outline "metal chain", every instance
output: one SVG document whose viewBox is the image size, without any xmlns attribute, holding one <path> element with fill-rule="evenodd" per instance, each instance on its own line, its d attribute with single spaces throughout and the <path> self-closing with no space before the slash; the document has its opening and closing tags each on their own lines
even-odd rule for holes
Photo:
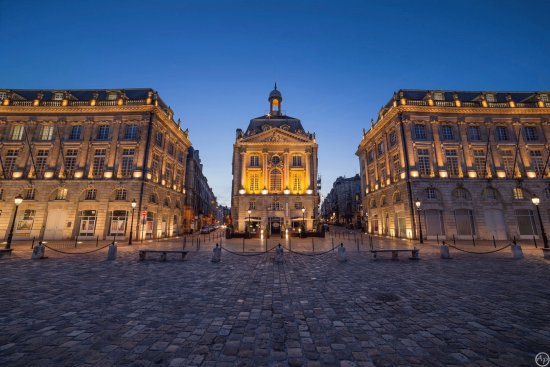
<svg viewBox="0 0 550 367">
<path fill-rule="evenodd" d="M 498 249 L 494 250 L 485 252 L 476 252 L 464 250 L 452 245 L 446 245 L 457 250 L 468 253 L 475 254 L 486 254 L 493 253 L 504 250 L 505 249 L 511 246 L 511 244 L 510 244 Z"/>
<path fill-rule="evenodd" d="M 55 249 L 46 245 L 47 244 L 44 244 L 42 245 L 49 249 L 56 252 L 66 254 L 76 254 L 74 255 L 83 254 L 87 254 L 99 251 L 109 246 L 111 244 L 107 244 L 107 245 L 100 248 L 85 252 L 67 252 Z"/>
</svg>

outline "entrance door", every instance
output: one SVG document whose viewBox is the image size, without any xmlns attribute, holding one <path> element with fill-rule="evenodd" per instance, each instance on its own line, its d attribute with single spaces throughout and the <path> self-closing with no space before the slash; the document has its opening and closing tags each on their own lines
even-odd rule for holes
<svg viewBox="0 0 550 367">
<path fill-rule="evenodd" d="M 429 239 L 444 238 L 443 223 L 440 210 L 433 209 L 425 210 L 426 234 L 426 238 Z"/>
<path fill-rule="evenodd" d="M 280 235 L 281 231 L 281 219 L 278 217 L 270 217 L 270 222 L 271 234 L 274 235 Z"/>
<path fill-rule="evenodd" d="M 44 239 L 49 240 L 59 240 L 63 239 L 63 232 L 66 220 L 67 215 L 67 211 L 64 209 L 49 209 L 44 234 Z"/>
<path fill-rule="evenodd" d="M 485 212 L 485 221 L 489 238 L 490 240 L 494 236 L 495 240 L 506 240 L 507 238 L 506 227 L 502 211 L 498 209 L 486 209 Z"/>
</svg>

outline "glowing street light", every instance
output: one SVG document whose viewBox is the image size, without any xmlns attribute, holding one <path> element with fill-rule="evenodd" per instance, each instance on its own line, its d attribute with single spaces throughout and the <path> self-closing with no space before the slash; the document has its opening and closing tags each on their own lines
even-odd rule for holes
<svg viewBox="0 0 550 367">
<path fill-rule="evenodd" d="M 421 221 L 420 214 L 420 210 L 421 203 L 419 199 L 417 197 L 415 204 L 416 205 L 418 218 L 419 232 L 420 243 L 423 243 L 423 237 Z"/>
<path fill-rule="evenodd" d="M 18 196 L 14 198 L 15 208 L 13 220 L 11 225 L 10 230 L 5 248 L 10 250 L 13 236 L 14 227 L 17 216 L 17 213 L 19 205 L 23 202 L 23 199 L 20 194 Z"/>
<path fill-rule="evenodd" d="M 133 233 L 133 226 L 135 207 L 136 209 L 137 204 L 134 198 L 131 204 L 132 212 L 132 213 L 130 229 L 129 240 L 128 244 L 131 245 L 132 245 Z"/>
<path fill-rule="evenodd" d="M 548 243 L 548 239 L 545 232 L 540 212 L 539 207 L 540 202 L 540 198 L 534 195 L 531 200 L 532 200 L 532 202 L 536 207 L 537 212 L 541 229 L 541 233 L 543 241 L 544 247 L 545 248 L 549 248 Z"/>
</svg>

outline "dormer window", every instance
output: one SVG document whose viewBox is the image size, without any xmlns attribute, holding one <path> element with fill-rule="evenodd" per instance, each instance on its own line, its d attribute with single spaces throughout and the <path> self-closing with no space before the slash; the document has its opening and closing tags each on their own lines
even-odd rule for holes
<svg viewBox="0 0 550 367">
<path fill-rule="evenodd" d="M 550 101 L 549 98 L 548 94 L 540 94 L 540 100 L 544 102 L 548 102 Z M 2 99 L 2 93 L 0 93 L 0 99 Z"/>
<path fill-rule="evenodd" d="M 117 98 L 117 93 L 115 92 L 112 92 L 108 93 L 107 99 L 110 100 L 116 100 Z"/>
<path fill-rule="evenodd" d="M 487 94 L 485 95 L 487 102 L 493 103 L 496 102 L 496 99 L 494 94 Z"/>
<path fill-rule="evenodd" d="M 53 100 L 58 101 L 59 101 L 63 100 L 64 96 L 64 93 L 60 92 L 55 92 L 53 98 Z"/>
<path fill-rule="evenodd" d="M 8 99 L 7 98 L 7 93 L 5 92 L 0 92 L 0 100 Z"/>
<path fill-rule="evenodd" d="M 442 92 L 434 92 L 433 95 L 433 99 L 437 101 L 444 101 L 444 93 Z"/>
</svg>

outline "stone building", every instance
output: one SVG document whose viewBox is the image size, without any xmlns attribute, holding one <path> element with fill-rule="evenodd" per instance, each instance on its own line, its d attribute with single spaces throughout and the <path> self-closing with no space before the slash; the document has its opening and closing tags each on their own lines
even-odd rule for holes
<svg viewBox="0 0 550 367">
<path fill-rule="evenodd" d="M 232 171 L 233 175 L 231 208 L 233 224 L 237 232 L 244 232 L 249 226 L 252 232 L 257 232 L 262 229 L 273 235 L 280 234 L 286 230 L 298 232 L 304 226 L 307 231 L 313 230 L 317 215 L 317 207 L 319 203 L 319 196 L 316 182 L 317 172 L 317 152 L 318 148 L 314 134 L 305 131 L 300 120 L 283 114 L 281 110 L 282 96 L 276 85 L 269 95 L 270 110 L 268 114 L 252 119 L 245 131 L 237 129 L 233 153 Z"/>
<path fill-rule="evenodd" d="M 209 184 L 207 179 L 203 173 L 203 166 L 199 155 L 199 151 L 190 146 L 187 156 L 186 183 L 186 192 L 184 218 L 184 227 L 186 232 L 191 232 L 199 230 L 204 225 L 212 224 L 216 221 L 217 204 L 217 200 Z"/>
<path fill-rule="evenodd" d="M 362 219 L 361 206 L 361 180 L 359 174 L 349 178 L 343 177 L 338 177 L 335 181 L 331 190 L 327 195 L 321 206 L 321 214 L 325 219 L 331 223 L 346 225 L 352 225 L 360 228 Z"/>
<path fill-rule="evenodd" d="M 439 238 L 486 239 L 539 238 L 541 231 L 535 207 L 531 200 L 533 196 L 540 197 L 542 220 L 547 226 L 550 215 L 550 194 L 548 165 L 550 134 L 550 92 L 460 92 L 417 90 L 401 90 L 380 110 L 378 118 L 369 131 L 364 133 L 356 153 L 360 162 L 364 215 L 368 215 L 368 230 L 379 235 L 417 238 L 419 232 L 418 219 L 420 213 L 423 235 L 431 239 Z M 418 212 L 415 204 L 417 200 L 421 206 Z"/>
<path fill-rule="evenodd" d="M 135 200 L 133 239 L 166 237 L 182 233 L 183 206 L 186 154 L 190 144 L 187 131 L 182 130 L 179 123 L 173 120 L 173 113 L 153 89 L 107 90 L 0 90 L 0 197 L 0 234 L 6 236 L 13 217 L 14 197 L 21 195 L 24 201 L 20 206 L 15 221 L 14 239 L 42 238 L 51 240 L 66 239 L 124 238 L 129 236 L 132 217 L 131 202 Z"/>
</svg>

